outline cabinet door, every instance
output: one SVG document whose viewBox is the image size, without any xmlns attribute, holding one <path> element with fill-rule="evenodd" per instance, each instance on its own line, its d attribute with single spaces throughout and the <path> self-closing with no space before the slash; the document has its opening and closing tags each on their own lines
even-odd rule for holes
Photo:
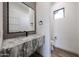
<svg viewBox="0 0 79 59">
<path fill-rule="evenodd" d="M 35 40 L 32 40 L 33 51 L 37 51 L 35 50 L 39 47 L 38 44 L 38 39 L 33 39 Z"/>
<path fill-rule="evenodd" d="M 41 36 L 43 37 L 38 38 L 39 47 L 43 46 L 43 45 L 45 42 L 45 36 Z"/>
<path fill-rule="evenodd" d="M 10 57 L 11 55 L 11 50 L 13 49 L 10 48 L 8 49 L 7 49 L 0 51 L 0 57 Z"/>
<path fill-rule="evenodd" d="M 20 45 L 19 45 L 15 47 L 12 48 L 11 53 L 12 51 L 11 56 L 14 57 L 23 57 L 23 52 L 22 47 L 23 49 L 23 44 L 22 44 Z"/>
<path fill-rule="evenodd" d="M 10 48 L 0 51 L 0 57 L 23 57 L 23 51 L 24 53 L 23 48 L 23 44 L 17 46 L 16 47 Z"/>
<path fill-rule="evenodd" d="M 30 56 L 33 52 L 32 41 L 31 41 L 24 43 L 24 57 Z"/>
<path fill-rule="evenodd" d="M 18 48 L 17 57 L 23 57 L 24 56 L 23 52 L 24 54 L 24 49 L 23 51 L 24 48 L 22 43 L 21 45 L 17 46 Z"/>
</svg>

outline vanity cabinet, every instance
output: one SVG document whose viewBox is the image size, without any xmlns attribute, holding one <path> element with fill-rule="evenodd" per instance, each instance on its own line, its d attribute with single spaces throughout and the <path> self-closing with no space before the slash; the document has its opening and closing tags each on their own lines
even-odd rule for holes
<svg viewBox="0 0 79 59">
<path fill-rule="evenodd" d="M 2 51 L 0 51 L 0 57 L 27 57 L 34 53 L 39 47 L 43 46 L 45 39 L 44 41 L 45 37 L 46 36 L 42 36 L 34 38 L 33 37 L 27 41 L 25 43 L 23 40 L 23 43 L 21 42 L 22 40 L 20 42 L 21 44 L 17 45 L 13 47 L 10 47 L 14 44 L 11 43 L 8 45 L 6 49 L 2 49 Z M 6 47 L 5 44 L 4 46 Z M 30 35 L 30 37 L 31 37 L 31 36 Z M 16 41 L 15 40 L 15 42 L 16 42 Z M 7 43 L 6 42 L 6 44 L 7 44 Z M 11 44 L 12 44 L 12 45 L 11 46 Z M 18 43 L 19 43 L 19 42 L 18 42 Z"/>
</svg>

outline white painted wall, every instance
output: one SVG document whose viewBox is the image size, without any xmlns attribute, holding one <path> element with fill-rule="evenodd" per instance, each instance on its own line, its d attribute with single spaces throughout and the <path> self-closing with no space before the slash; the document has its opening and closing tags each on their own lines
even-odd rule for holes
<svg viewBox="0 0 79 59">
<path fill-rule="evenodd" d="M 77 1 L 77 10 L 76 8 L 77 12 L 77 16 L 76 14 L 77 18 L 77 29 L 78 33 L 77 31 L 78 36 L 76 37 L 78 37 L 78 41 L 76 42 L 78 42 L 77 49 L 78 52 L 77 52 L 79 55 L 79 3 Z"/>
<path fill-rule="evenodd" d="M 50 35 L 50 26 L 49 28 L 50 20 L 50 3 L 46 2 L 37 2 L 36 5 L 36 14 L 37 28 L 37 33 L 40 34 L 44 34 L 45 36 L 45 45 L 44 43 L 43 48 L 42 46 L 39 50 L 39 52 L 42 56 L 47 57 L 51 56 L 50 42 L 50 38 L 51 40 Z M 42 20 L 43 21 L 43 25 L 39 25 L 39 21 Z"/>
<path fill-rule="evenodd" d="M 56 3 L 52 6 L 51 11 L 52 12 L 51 15 L 52 16 L 51 21 L 53 22 L 52 26 L 54 23 L 54 27 L 51 27 L 55 29 L 54 30 L 52 33 L 52 37 L 54 33 L 55 34 L 56 34 L 57 37 L 56 44 L 55 46 L 69 51 L 76 53 L 78 53 L 79 49 L 77 49 L 78 47 L 78 40 L 77 31 L 78 33 L 77 28 L 77 5 L 74 1 L 74 4 L 73 2 L 69 3 L 57 3 L 59 2 Z M 65 9 L 65 18 L 64 19 L 60 19 L 54 20 L 53 17 L 53 11 L 58 9 L 64 7 Z"/>
<path fill-rule="evenodd" d="M 3 37 L 3 4 L 4 3 L 0 2 L 0 50 L 1 48 Z"/>
</svg>

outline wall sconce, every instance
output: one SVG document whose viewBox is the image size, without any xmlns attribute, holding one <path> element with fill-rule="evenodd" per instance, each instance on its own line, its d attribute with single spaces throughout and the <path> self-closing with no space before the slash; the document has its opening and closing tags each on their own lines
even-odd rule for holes
<svg viewBox="0 0 79 59">
<path fill-rule="evenodd" d="M 43 21 L 39 21 L 39 25 L 43 25 Z"/>
</svg>

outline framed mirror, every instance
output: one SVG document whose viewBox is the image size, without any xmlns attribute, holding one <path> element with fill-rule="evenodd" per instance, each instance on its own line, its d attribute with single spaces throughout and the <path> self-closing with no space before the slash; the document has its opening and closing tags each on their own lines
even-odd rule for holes
<svg viewBox="0 0 79 59">
<path fill-rule="evenodd" d="M 22 3 L 20 2 L 10 2 L 6 5 L 8 5 L 8 10 L 7 8 L 8 14 L 7 12 L 8 17 L 7 15 L 8 23 L 8 33 L 20 32 L 24 32 L 35 31 L 35 11 L 23 2 Z"/>
</svg>

